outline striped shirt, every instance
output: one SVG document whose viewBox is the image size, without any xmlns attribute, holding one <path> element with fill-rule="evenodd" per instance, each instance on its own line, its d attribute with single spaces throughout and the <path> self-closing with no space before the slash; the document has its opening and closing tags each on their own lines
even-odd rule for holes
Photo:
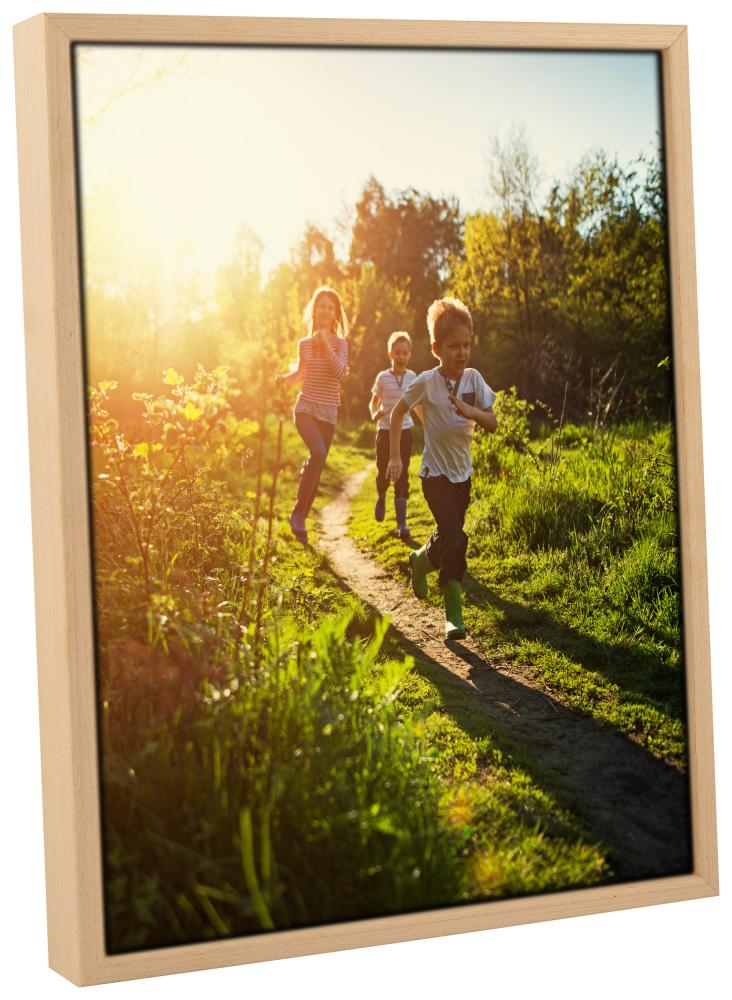
<svg viewBox="0 0 732 1000">
<path fill-rule="evenodd" d="M 377 375 L 371 393 L 380 399 L 383 412 L 379 419 L 378 428 L 384 430 L 389 429 L 391 411 L 417 376 L 414 371 L 407 369 L 399 377 L 390 369 L 381 372 Z M 401 429 L 409 429 L 413 427 L 413 420 L 408 412 L 404 417 Z"/>
<path fill-rule="evenodd" d="M 341 383 L 348 373 L 348 346 L 346 340 L 334 334 L 330 334 L 330 343 L 333 354 L 331 355 L 311 337 L 302 338 L 298 344 L 298 369 L 287 379 L 292 381 L 302 377 L 303 387 L 297 399 L 294 412 L 304 412 L 329 423 L 336 423 L 337 411 L 341 401 L 340 387 Z"/>
</svg>

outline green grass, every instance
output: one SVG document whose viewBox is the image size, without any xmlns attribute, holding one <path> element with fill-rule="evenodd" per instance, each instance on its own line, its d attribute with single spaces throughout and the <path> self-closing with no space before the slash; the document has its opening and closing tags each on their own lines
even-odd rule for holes
<svg viewBox="0 0 732 1000">
<path fill-rule="evenodd" d="M 464 697 L 438 688 L 425 663 L 415 666 L 391 640 L 382 647 L 383 628 L 334 580 L 321 553 L 294 543 L 287 525 L 304 450 L 288 422 L 268 557 L 265 542 L 269 529 L 267 491 L 274 478 L 275 424 L 267 428 L 260 502 L 257 506 L 257 439 L 239 465 L 231 460 L 242 443 L 233 425 L 221 439 L 216 455 L 202 452 L 200 435 L 177 462 L 179 480 L 165 479 L 167 506 L 162 513 L 154 478 L 142 458 L 128 454 L 123 472 L 129 494 L 139 498 L 139 523 L 126 519 L 124 507 L 102 503 L 96 508 L 97 594 L 103 759 L 103 809 L 107 947 L 115 952 L 552 889 L 594 884 L 611 876 L 604 848 L 589 841 L 562 804 L 557 803 Z M 370 452 L 371 433 L 342 432 L 324 477 L 319 505 Z M 145 578 L 136 555 L 148 510 L 166 519 L 150 547 Z"/>
<path fill-rule="evenodd" d="M 654 754 L 682 766 L 685 761 L 684 695 L 680 629 L 678 557 L 672 439 L 668 427 L 634 425 L 616 430 L 611 440 L 593 441 L 590 428 L 567 428 L 565 444 L 546 438 L 517 448 L 476 435 L 472 500 L 467 520 L 469 572 L 464 582 L 466 625 L 487 656 L 505 657 L 522 666 L 555 697 L 638 740 Z M 369 476 L 353 508 L 350 531 L 359 545 L 408 583 L 407 551 L 394 532 L 393 517 L 378 525 L 373 519 L 374 485 Z M 434 524 L 418 486 L 418 456 L 413 456 L 411 468 L 410 526 L 417 542 L 426 540 Z M 439 592 L 431 576 L 429 602 L 439 604 Z"/>
<path fill-rule="evenodd" d="M 441 806 L 442 821 L 449 834 L 458 840 L 464 867 L 465 899 L 494 898 L 595 884 L 610 877 L 605 847 L 590 841 L 573 816 L 543 786 L 534 769 L 531 774 L 520 748 L 512 745 L 498 727 L 488 722 L 469 696 L 448 686 L 440 692 L 438 679 L 430 665 L 417 660 L 416 670 L 406 678 L 397 701 L 413 720 L 421 720 L 416 727 L 432 757 L 432 768 L 442 789 Z"/>
<path fill-rule="evenodd" d="M 305 635 L 281 626 L 258 658 L 256 679 L 246 680 L 239 672 L 204 685 L 202 699 L 188 712 L 160 723 L 144 742 L 107 770 L 104 805 L 107 830 L 109 940 L 114 950 L 299 926 L 450 902 L 460 877 L 454 843 L 438 829 L 439 790 L 423 760 L 421 744 L 408 722 L 398 716 L 393 702 L 405 665 L 383 658 L 377 670 L 371 670 L 381 637 L 364 644 L 347 638 L 345 618 Z M 140 912 L 140 898 L 148 901 L 148 911 Z"/>
</svg>

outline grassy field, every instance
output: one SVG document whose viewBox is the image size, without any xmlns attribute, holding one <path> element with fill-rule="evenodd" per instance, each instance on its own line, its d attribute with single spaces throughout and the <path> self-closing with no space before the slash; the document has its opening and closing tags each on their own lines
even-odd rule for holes
<svg viewBox="0 0 732 1000">
<path fill-rule="evenodd" d="M 492 437 L 476 431 L 471 505 L 467 520 L 469 571 L 465 581 L 466 626 L 487 657 L 509 658 L 559 700 L 627 734 L 657 756 L 683 768 L 686 757 L 680 623 L 677 520 L 673 443 L 670 426 L 634 423 L 610 428 L 571 425 L 530 435 L 526 406 L 510 394 L 502 394 L 497 404 L 499 431 Z M 373 518 L 375 487 L 370 476 L 353 508 L 350 531 L 360 546 L 390 569 L 402 574 L 408 588 L 407 549 L 395 535 L 393 517 L 378 525 Z M 434 524 L 418 485 L 419 456 L 413 455 L 411 470 L 410 526 L 417 542 L 426 541 Z M 441 596 L 432 576 L 429 601 L 438 605 Z"/>
<path fill-rule="evenodd" d="M 146 413 L 135 437 L 127 438 L 108 410 L 115 387 L 108 384 L 92 401 L 96 598 L 103 754 L 103 817 L 108 949 L 113 952 L 597 883 L 612 877 L 605 853 L 527 770 L 519 752 L 477 717 L 468 697 L 445 689 L 415 666 L 331 575 L 321 554 L 295 544 L 286 526 L 304 450 L 288 422 L 279 447 L 277 420 L 262 426 L 234 418 L 227 403 L 231 387 L 224 370 L 201 375 L 191 386 L 170 370 L 162 396 L 137 400 Z M 324 497 L 366 460 L 368 437 L 342 433 L 323 482 Z"/>
</svg>

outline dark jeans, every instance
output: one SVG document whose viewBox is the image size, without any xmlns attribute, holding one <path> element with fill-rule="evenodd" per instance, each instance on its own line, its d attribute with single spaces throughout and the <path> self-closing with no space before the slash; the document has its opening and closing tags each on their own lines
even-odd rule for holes
<svg viewBox="0 0 732 1000">
<path fill-rule="evenodd" d="M 386 493 L 389 485 L 386 475 L 390 454 L 390 431 L 386 429 L 378 429 L 376 437 L 376 460 L 377 468 L 376 487 L 379 494 Z M 395 498 L 407 499 L 409 491 L 408 475 L 412 446 L 411 428 L 401 430 L 400 447 L 400 452 L 403 468 L 401 477 L 395 482 L 394 493 Z"/>
<path fill-rule="evenodd" d="M 436 521 L 436 528 L 427 543 L 427 555 L 434 567 L 439 570 L 439 583 L 442 587 L 450 580 L 462 581 L 466 568 L 466 554 L 468 538 L 463 529 L 464 521 L 470 498 L 471 481 L 469 477 L 465 482 L 454 483 L 444 476 L 426 477 L 422 479 L 422 490 L 428 505 Z"/>
<path fill-rule="evenodd" d="M 305 517 L 309 512 L 316 494 L 318 485 L 332 441 L 336 425 L 320 420 L 307 413 L 295 413 L 296 428 L 309 450 L 309 456 L 302 467 L 297 499 L 294 512 Z"/>
</svg>

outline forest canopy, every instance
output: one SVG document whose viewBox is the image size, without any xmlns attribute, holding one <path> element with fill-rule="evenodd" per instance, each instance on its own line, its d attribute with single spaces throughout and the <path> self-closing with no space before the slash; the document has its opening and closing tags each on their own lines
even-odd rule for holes
<svg viewBox="0 0 732 1000">
<path fill-rule="evenodd" d="M 472 311 L 475 334 L 471 362 L 496 390 L 515 386 L 521 397 L 580 420 L 597 404 L 598 393 L 613 394 L 617 416 L 667 416 L 670 403 L 670 328 L 664 172 L 661 159 L 641 156 L 625 167 L 603 150 L 589 151 L 567 179 L 541 184 L 541 169 L 522 132 L 491 148 L 485 210 L 462 215 L 458 200 L 408 188 L 387 191 L 375 177 L 368 178 L 356 203 L 330 233 L 310 222 L 284 262 L 262 275 L 263 240 L 245 224 L 240 227 L 230 261 L 213 275 L 201 274 L 172 282 L 161 277 L 160 269 L 141 267 L 135 254 L 113 253 L 114 236 L 101 199 L 88 198 L 84 211 L 85 301 L 88 379 L 92 385 L 113 377 L 128 391 L 149 391 L 159 385 L 161 373 L 170 363 L 189 378 L 200 364 L 209 369 L 229 364 L 245 387 L 262 367 L 283 372 L 294 359 L 296 340 L 303 335 L 302 311 L 314 288 L 325 281 L 339 292 L 350 321 L 350 375 L 345 386 L 343 412 L 345 419 L 364 420 L 373 376 L 386 365 L 386 338 L 395 329 L 409 330 L 415 346 L 411 365 L 417 372 L 433 365 L 424 319 L 431 300 L 447 293 L 461 298 Z"/>
</svg>

